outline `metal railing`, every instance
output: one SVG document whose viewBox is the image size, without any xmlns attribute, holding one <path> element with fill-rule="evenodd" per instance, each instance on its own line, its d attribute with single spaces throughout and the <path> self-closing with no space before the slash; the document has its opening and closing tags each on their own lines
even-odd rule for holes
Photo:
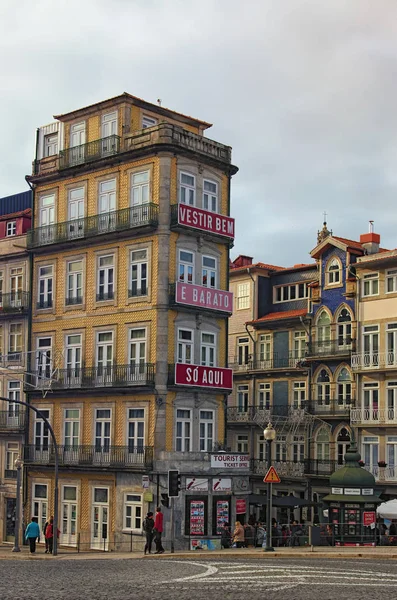
<svg viewBox="0 0 397 600">
<path fill-rule="evenodd" d="M 351 358 L 351 365 L 353 370 L 369 369 L 367 370 L 385 368 L 397 369 L 397 352 L 389 351 L 391 352 L 373 352 L 353 354 Z"/>
<path fill-rule="evenodd" d="M 367 408 L 352 408 L 351 413 L 351 423 L 354 424 L 364 423 L 383 424 L 397 424 L 397 410 L 391 409 Z"/>
<path fill-rule="evenodd" d="M 236 406 L 232 407 L 227 407 L 227 421 L 230 423 L 245 423 L 254 422 L 257 417 L 263 418 L 265 420 L 269 420 L 271 417 L 271 412 L 270 408 L 259 406 L 251 406 L 243 407 Z"/>
<path fill-rule="evenodd" d="M 53 302 L 52 298 L 47 298 L 47 300 L 42 300 L 36 303 L 36 309 L 40 310 L 41 309 L 48 309 L 53 307 Z"/>
<path fill-rule="evenodd" d="M 151 469 L 153 465 L 153 446 L 126 446 L 104 445 L 84 445 L 70 446 L 64 445 L 58 447 L 59 461 L 60 466 L 125 468 L 144 468 Z M 53 465 L 55 460 L 54 446 L 49 445 L 28 445 L 24 446 L 24 461 L 26 464 L 49 465 Z"/>
<path fill-rule="evenodd" d="M 76 219 L 64 222 L 43 226 L 28 231 L 27 248 L 33 248 L 76 240 L 77 239 L 88 239 L 100 235 L 120 232 L 142 227 L 150 227 L 155 228 L 158 224 L 158 205 L 151 203 L 147 203 L 142 205 L 119 210 Z"/>
<path fill-rule="evenodd" d="M 351 409 L 355 405 L 356 399 L 323 399 L 322 400 L 316 399 L 312 400 L 308 403 L 307 410 L 311 413 L 317 415 L 343 415 L 341 414 L 348 415 Z"/>
<path fill-rule="evenodd" d="M 314 342 L 309 343 L 307 347 L 307 351 L 306 355 L 311 357 L 314 356 L 333 356 L 348 355 L 355 350 L 355 339 L 349 338 L 339 338 L 336 340 L 326 340 Z"/>
<path fill-rule="evenodd" d="M 0 313 L 19 313 L 25 310 L 28 310 L 30 305 L 30 296 L 29 292 L 19 291 L 15 292 L 5 293 L 0 292 Z"/>
<path fill-rule="evenodd" d="M 26 412 L 18 410 L 6 411 L 0 411 L 0 430 L 2 431 L 13 430 L 11 431 L 20 430 L 24 430 L 25 426 L 27 422 L 26 417 Z"/>
<path fill-rule="evenodd" d="M 59 154 L 59 168 L 60 170 L 95 161 L 120 153 L 120 137 L 116 135 L 112 135 L 77 146 L 61 150 Z"/>
<path fill-rule="evenodd" d="M 5 479 L 17 479 L 17 470 L 13 469 L 5 469 L 4 475 Z"/>
<path fill-rule="evenodd" d="M 239 357 L 235 357 L 229 360 L 229 367 L 233 369 L 235 372 L 256 371 L 265 371 L 275 369 L 282 369 L 286 368 L 291 369 L 295 369 L 306 368 L 305 361 L 305 356 L 290 352 L 287 356 L 281 356 L 273 355 L 272 357 L 244 360 Z"/>
<path fill-rule="evenodd" d="M 324 459 L 303 459 L 298 461 L 288 460 L 276 460 L 271 462 L 280 476 L 297 477 L 303 477 L 304 475 L 329 476 L 337 470 L 345 466 L 336 460 Z M 253 473 L 259 475 L 266 475 L 268 468 L 267 460 L 261 459 L 251 459 L 251 468 Z"/>
<path fill-rule="evenodd" d="M 70 389 L 86 389 L 106 387 L 154 386 L 155 366 L 153 363 L 140 363 L 142 364 L 121 365 L 88 367 L 79 367 L 62 369 L 58 369 L 51 377 L 53 390 Z M 36 371 L 27 375 L 27 383 L 31 384 L 40 389 L 42 383 L 47 386 L 50 373 L 45 373 L 41 371 Z"/>
</svg>

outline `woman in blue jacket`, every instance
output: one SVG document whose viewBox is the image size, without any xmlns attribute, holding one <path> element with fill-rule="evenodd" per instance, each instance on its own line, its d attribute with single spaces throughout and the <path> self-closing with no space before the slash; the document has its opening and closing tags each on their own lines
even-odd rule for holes
<svg viewBox="0 0 397 600">
<path fill-rule="evenodd" d="M 38 523 L 38 517 L 32 517 L 31 521 L 28 525 L 25 532 L 25 538 L 29 541 L 30 549 L 30 553 L 34 555 L 36 548 L 36 539 L 40 542 L 40 531 Z"/>
</svg>

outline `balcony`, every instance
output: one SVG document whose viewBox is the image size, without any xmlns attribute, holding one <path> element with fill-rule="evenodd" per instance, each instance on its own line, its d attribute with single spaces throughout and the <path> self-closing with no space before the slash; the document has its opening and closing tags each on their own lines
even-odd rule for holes
<svg viewBox="0 0 397 600">
<path fill-rule="evenodd" d="M 7 411 L 0 411 L 0 432 L 23 432 L 25 428 L 26 422 L 26 415 L 25 411 L 19 410 L 9 410 Z"/>
<path fill-rule="evenodd" d="M 4 293 L 0 293 L 0 318 L 1 316 L 5 317 L 9 315 L 21 314 L 25 314 L 29 311 L 30 303 L 30 296 L 29 292 L 17 291 L 19 292 Z"/>
<path fill-rule="evenodd" d="M 228 424 L 241 424 L 255 423 L 257 419 L 262 421 L 263 420 L 269 421 L 271 417 L 271 412 L 269 408 L 254 406 L 240 407 L 236 406 L 234 407 L 227 407 L 227 420 Z"/>
<path fill-rule="evenodd" d="M 273 460 L 272 465 L 276 470 L 280 478 L 290 477 L 295 478 L 300 478 L 304 477 L 305 473 L 305 462 L 303 461 L 293 462 L 295 461 L 283 461 Z M 265 461 L 258 459 L 253 459 L 252 462 L 252 466 L 251 466 L 253 474 L 263 476 L 267 474 L 268 468 L 267 460 Z"/>
<path fill-rule="evenodd" d="M 352 408 L 350 418 L 352 424 L 371 425 L 379 426 L 388 425 L 397 425 L 397 410 L 391 409 L 367 408 Z"/>
<path fill-rule="evenodd" d="M 142 363 L 142 364 L 122 365 L 116 365 L 105 367 L 90 367 L 59 369 L 51 376 L 52 380 L 52 391 L 63 390 L 78 389 L 84 391 L 101 388 L 154 387 L 155 367 L 153 363 Z M 48 381 L 50 377 L 50 373 L 46 374 L 41 371 L 36 371 L 26 376 L 30 391 L 32 391 L 30 386 L 34 385 L 39 391 L 44 385 L 48 385 Z"/>
<path fill-rule="evenodd" d="M 119 153 L 120 151 L 120 137 L 116 135 L 112 135 L 88 143 L 63 150 L 60 151 L 59 156 L 59 170 L 60 170 L 104 159 Z"/>
<path fill-rule="evenodd" d="M 311 400 L 307 407 L 308 412 L 314 415 L 329 416 L 349 416 L 351 408 L 355 406 L 355 399 L 325 399 L 321 400 L 315 399 L 316 400 Z"/>
<path fill-rule="evenodd" d="M 11 469 L 5 469 L 4 476 L 5 479 L 17 479 L 17 470 Z"/>
<path fill-rule="evenodd" d="M 151 470 L 153 465 L 153 447 L 145 446 L 121 446 L 80 445 L 76 446 L 58 446 L 59 467 L 63 467 L 103 469 L 106 468 L 112 470 L 124 469 L 133 470 Z M 24 463 L 30 465 L 53 466 L 55 463 L 55 454 L 53 446 L 46 446 L 28 445 L 24 447 Z"/>
<path fill-rule="evenodd" d="M 320 476 L 324 476 L 328 477 L 336 471 L 344 466 L 343 462 L 339 464 L 337 460 L 305 459 L 305 472 L 307 475 Z"/>
<path fill-rule="evenodd" d="M 374 352 L 372 353 L 368 352 L 353 354 L 351 358 L 351 364 L 353 371 L 370 370 L 397 369 L 397 352 L 393 351 L 388 352 Z"/>
<path fill-rule="evenodd" d="M 343 356 L 350 356 L 355 349 L 355 340 L 350 337 L 345 339 L 340 338 L 337 340 L 327 340 L 309 343 L 307 349 L 306 356 L 309 358 L 339 358 Z"/>
<path fill-rule="evenodd" d="M 118 237 L 122 234 L 128 235 L 133 231 L 138 229 L 147 230 L 157 229 L 158 223 L 158 205 L 148 203 L 142 205 L 68 221 L 35 228 L 29 231 L 27 244 L 28 250 L 58 244 L 69 244 L 74 241 L 87 243 L 96 236 Z"/>
<path fill-rule="evenodd" d="M 229 361 L 229 367 L 232 368 L 235 375 L 248 372 L 265 372 L 271 370 L 284 370 L 288 369 L 301 370 L 305 370 L 309 367 L 305 363 L 305 356 L 297 357 L 296 354 L 291 352 L 289 355 L 284 357 L 274 356 L 270 358 L 255 360 L 249 360 L 245 361 L 240 358 L 242 357 L 234 357 L 230 363 Z"/>
</svg>

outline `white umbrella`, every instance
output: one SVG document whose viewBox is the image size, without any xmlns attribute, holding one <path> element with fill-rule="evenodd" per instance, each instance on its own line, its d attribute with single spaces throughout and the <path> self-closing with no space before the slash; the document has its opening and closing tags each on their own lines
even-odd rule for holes
<svg viewBox="0 0 397 600">
<path fill-rule="evenodd" d="M 397 499 L 393 499 L 379 505 L 377 509 L 377 513 L 379 517 L 389 519 L 397 519 Z"/>
</svg>

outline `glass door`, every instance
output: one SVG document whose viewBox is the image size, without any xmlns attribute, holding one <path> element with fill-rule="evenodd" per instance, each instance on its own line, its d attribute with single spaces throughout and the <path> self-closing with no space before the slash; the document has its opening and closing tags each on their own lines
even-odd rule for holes
<svg viewBox="0 0 397 600">
<path fill-rule="evenodd" d="M 98 228 L 100 232 L 113 231 L 116 227 L 116 179 L 111 179 L 113 180 L 104 181 L 99 184 L 99 207 Z"/>
<path fill-rule="evenodd" d="M 81 187 L 69 191 L 68 206 L 68 235 L 69 239 L 79 238 L 84 236 L 84 195 L 85 189 Z"/>
<path fill-rule="evenodd" d="M 70 165 L 77 164 L 84 162 L 85 158 L 86 151 L 85 140 L 85 122 L 75 124 L 70 127 L 70 155 L 69 163 Z"/>
<path fill-rule="evenodd" d="M 48 463 L 49 461 L 50 446 L 49 441 L 49 431 L 47 423 L 36 415 L 34 427 L 34 438 L 35 456 L 35 460 L 40 463 Z M 48 420 L 50 414 L 48 410 L 41 409 L 40 411 Z"/>
<path fill-rule="evenodd" d="M 95 458 L 94 456 L 95 463 L 109 464 L 110 460 L 111 427 L 111 409 L 96 409 L 95 414 Z"/>
<path fill-rule="evenodd" d="M 74 486 L 68 486 L 64 485 L 62 489 L 61 518 L 62 520 L 60 530 L 61 530 L 60 543 L 67 546 L 77 546 L 77 488 Z"/>
<path fill-rule="evenodd" d="M 102 155 L 106 155 L 114 153 L 117 151 L 116 142 L 114 136 L 117 135 L 117 111 L 102 115 L 102 132 L 101 147 Z"/>
<path fill-rule="evenodd" d="M 112 384 L 113 353 L 113 332 L 102 332 L 97 334 L 97 375 L 96 377 L 97 385 L 101 385 Z"/>
<path fill-rule="evenodd" d="M 109 515 L 109 488 L 98 488 L 93 489 L 92 519 L 91 530 L 91 549 L 99 549 L 107 551 L 109 547 L 109 533 L 108 529 Z"/>
<path fill-rule="evenodd" d="M 81 361 L 81 353 L 82 349 L 81 344 L 81 334 L 75 334 L 66 336 L 66 359 L 67 381 L 68 386 L 73 387 L 80 387 L 82 378 Z"/>
<path fill-rule="evenodd" d="M 50 243 L 55 240 L 55 226 L 54 228 L 55 220 L 55 195 L 49 195 L 47 196 L 41 196 L 39 200 L 39 238 L 38 242 L 42 245 Z"/>
</svg>

